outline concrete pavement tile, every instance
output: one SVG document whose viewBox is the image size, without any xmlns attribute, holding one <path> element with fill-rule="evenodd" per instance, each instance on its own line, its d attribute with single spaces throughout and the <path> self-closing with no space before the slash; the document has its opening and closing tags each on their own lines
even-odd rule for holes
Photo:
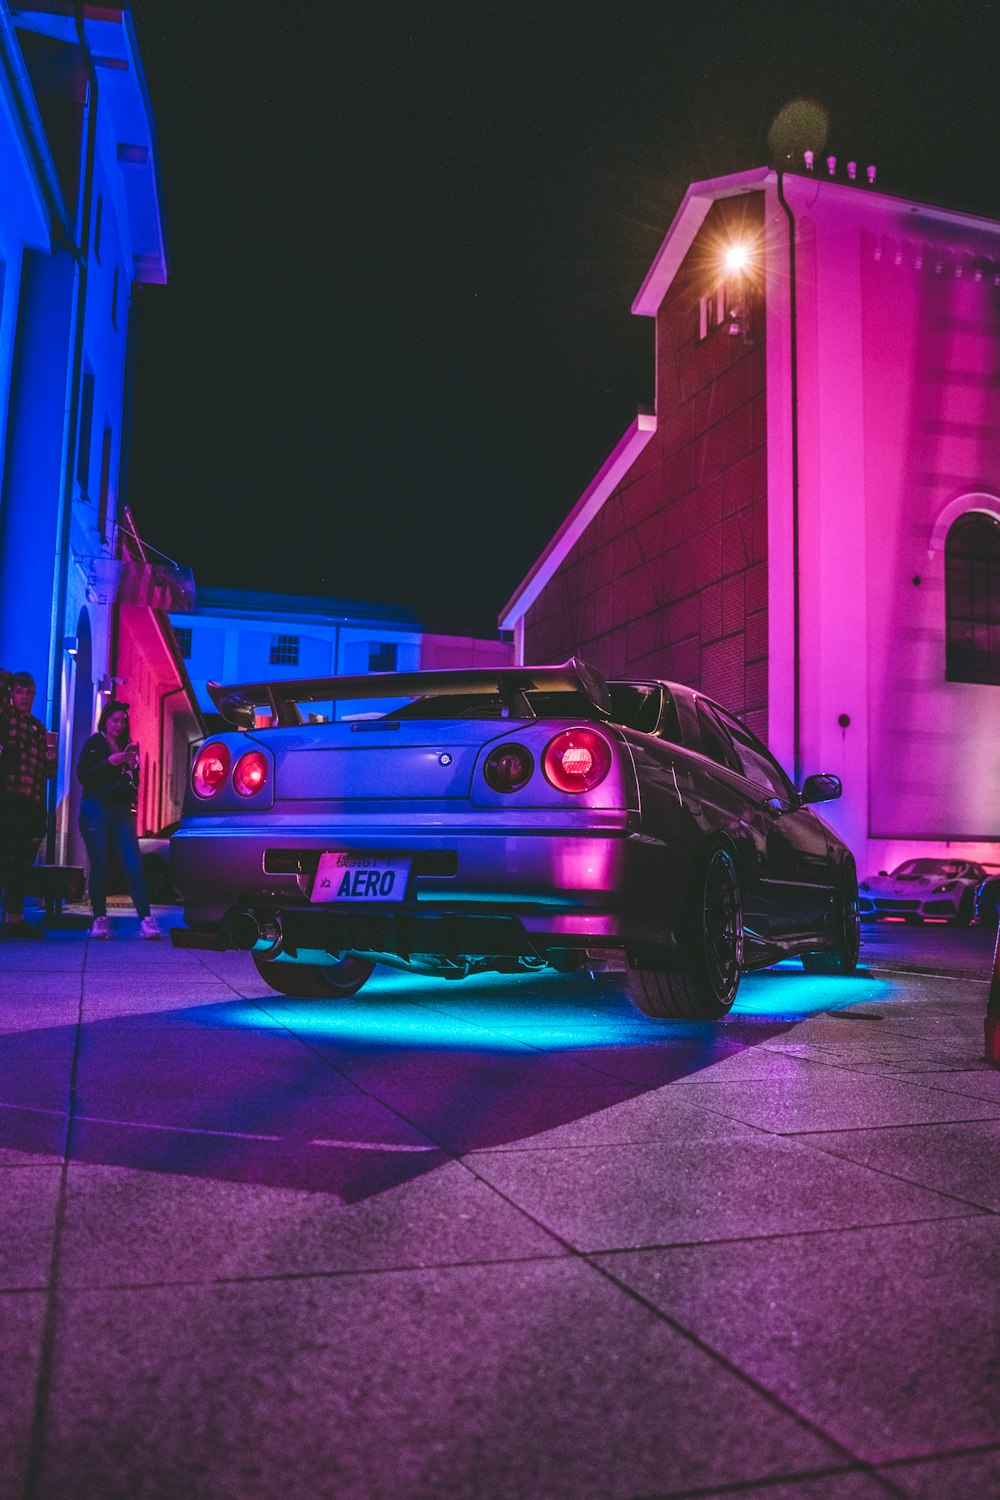
<svg viewBox="0 0 1000 1500">
<path fill-rule="evenodd" d="M 735 1244 L 659 1250 L 600 1257 L 600 1264 L 867 1463 L 879 1464 L 997 1442 L 997 1351 L 1000 1346 L 1000 1222 L 992 1215 Z"/>
<path fill-rule="evenodd" d="M 0 1105 L 28 1105 L 67 1108 L 73 1069 L 73 1051 L 52 1045 L 35 1048 L 33 1033 L 21 1033 L 12 1038 L 10 1034 L 0 1037 Z"/>
<path fill-rule="evenodd" d="M 434 1088 L 458 1098 L 462 1094 L 471 1096 L 476 1090 L 514 1086 L 525 1092 L 559 1088 L 607 1088 L 609 1081 L 580 1063 L 575 1054 L 549 1053 L 518 1045 L 495 1047 L 483 1044 L 480 1037 L 475 1044 L 434 1047 L 408 1044 L 405 1038 L 397 1046 L 372 1038 L 367 1045 L 346 1046 L 296 1029 L 294 1035 L 308 1041 L 317 1053 L 356 1084 L 377 1094 Z"/>
<path fill-rule="evenodd" d="M 382 1095 L 410 1121 L 447 1150 L 458 1153 L 495 1149 L 542 1149 L 649 1142 L 707 1141 L 735 1135 L 757 1137 L 751 1127 L 685 1104 L 669 1089 L 644 1090 L 639 1086 L 608 1080 L 605 1086 L 578 1088 L 514 1089 L 480 1088 L 471 1096 L 452 1097 L 432 1087 L 387 1090 Z"/>
<path fill-rule="evenodd" d="M 321 1087 L 346 1088 L 344 1077 L 289 1033 L 241 1028 L 134 1027 L 123 1021 L 81 1027 L 76 1083 L 80 1095 L 87 1100 L 102 1097 L 243 1097 L 250 1100 L 270 1092 L 286 1097 L 297 1089 L 313 1091 Z"/>
<path fill-rule="evenodd" d="M 697 1500 L 740 1500 L 744 1496 L 759 1500 L 885 1500 L 892 1493 L 865 1471 L 853 1470 L 810 1479 L 800 1477 L 785 1483 L 764 1482 L 760 1485 L 739 1485 L 735 1491 L 731 1488 L 724 1491 L 698 1492 Z"/>
<path fill-rule="evenodd" d="M 49 1278 L 61 1172 L 59 1165 L 9 1166 L 0 1171 L 0 1220 L 4 1230 L 0 1237 L 0 1290 L 34 1289 L 46 1287 Z"/>
<path fill-rule="evenodd" d="M 581 1251 L 789 1234 L 801 1231 L 939 1217 L 970 1211 L 932 1192 L 890 1179 L 797 1143 L 759 1136 L 659 1144 L 477 1153 L 467 1158 L 471 1168 L 526 1212 Z"/>
<path fill-rule="evenodd" d="M 926 1080 L 926 1086 L 947 1092 L 986 1100 L 1000 1104 L 1000 1071 L 984 1060 L 979 1066 L 973 1069 L 955 1069 L 936 1073 L 934 1077 Z"/>
<path fill-rule="evenodd" d="M 781 1133 L 867 1128 L 951 1120 L 1000 1117 L 1000 1100 L 996 1104 L 972 1097 L 948 1094 L 936 1088 L 880 1075 L 859 1073 L 805 1061 L 796 1063 L 791 1072 L 771 1081 L 738 1083 L 708 1083 L 693 1079 L 684 1085 L 685 1092 L 702 1105 L 766 1130 Z"/>
<path fill-rule="evenodd" d="M 914 1463 L 895 1464 L 883 1468 L 880 1473 L 909 1500 L 993 1500 L 1000 1495 L 1000 1447 L 979 1453 L 933 1458 Z"/>
<path fill-rule="evenodd" d="M 219 1027 L 274 1031 L 288 1029 L 256 1005 L 230 993 L 213 995 L 201 990 L 194 994 L 176 990 L 148 993 L 141 989 L 130 995 L 108 996 L 91 992 L 84 996 L 83 1017 L 87 1024 L 99 1024 L 120 1020 L 134 1026 L 149 1024 L 156 1026 L 179 1025 L 190 1027 Z"/>
<path fill-rule="evenodd" d="M 812 1135 L 807 1140 L 815 1148 L 1000 1213 L 1000 1121 L 971 1122 Z"/>
<path fill-rule="evenodd" d="M 580 1064 L 599 1074 L 648 1087 L 656 1087 L 694 1077 L 771 1077 L 783 1068 L 781 1057 L 766 1052 L 763 1047 L 728 1035 L 728 1028 L 712 1028 L 715 1034 L 698 1037 L 673 1034 L 673 1028 L 667 1024 L 659 1033 L 640 1039 L 624 1035 L 614 1046 L 582 1046 L 573 1054 Z"/>
<path fill-rule="evenodd" d="M 31 1165 L 57 1165 L 62 1162 L 67 1128 L 67 1110 L 54 1106 L 19 1106 L 0 1103 L 0 1167 Z"/>
<path fill-rule="evenodd" d="M 399 1122 L 387 1123 L 378 1141 L 368 1118 L 359 1130 L 356 1111 L 339 1121 L 339 1133 L 314 1144 L 220 1139 L 118 1129 L 109 1149 L 98 1153 L 99 1129 L 90 1127 L 86 1162 L 70 1166 L 61 1269 L 65 1285 L 87 1286 L 286 1275 L 562 1255 L 562 1247 L 514 1207 Z M 142 1169 L 89 1165 L 100 1155 L 107 1159 L 126 1132 L 131 1138 L 120 1147 L 124 1159 L 146 1156 Z"/>
<path fill-rule="evenodd" d="M 42 1293 L 0 1293 L 0 1500 L 23 1500 L 26 1490 L 28 1460 L 46 1301 Z"/>
<path fill-rule="evenodd" d="M 357 1277 L 65 1297 L 58 1329 L 48 1431 L 40 1489 L 47 1500 L 243 1500 L 512 1500 L 608 1500 L 823 1470 L 843 1461 L 827 1445 L 639 1304 L 579 1262 L 535 1263 Z"/>
<path fill-rule="evenodd" d="M 946 1052 L 942 1050 L 922 1051 L 917 1045 L 904 1043 L 900 1046 L 865 1047 L 860 1044 L 854 1047 L 835 1048 L 828 1046 L 790 1045 L 786 1048 L 777 1043 L 776 1049 L 798 1059 L 862 1074 L 883 1075 L 932 1084 L 934 1075 L 953 1071 L 967 1059 L 962 1051 Z"/>
</svg>

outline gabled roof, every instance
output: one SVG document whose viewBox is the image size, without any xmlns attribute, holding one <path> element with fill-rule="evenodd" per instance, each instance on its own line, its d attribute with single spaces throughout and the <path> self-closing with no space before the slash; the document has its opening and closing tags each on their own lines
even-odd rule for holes
<svg viewBox="0 0 1000 1500">
<path fill-rule="evenodd" d="M 630 469 L 656 430 L 656 417 L 650 413 L 639 412 L 585 490 L 568 516 L 503 609 L 499 618 L 499 628 L 508 630 L 526 613 L 605 502 Z"/>
<path fill-rule="evenodd" d="M 691 184 L 687 191 L 630 310 L 636 315 L 655 316 L 665 294 L 714 203 L 722 199 L 739 196 L 764 187 L 768 179 L 774 180 L 776 175 L 769 167 L 760 167 L 744 172 Z"/>
</svg>

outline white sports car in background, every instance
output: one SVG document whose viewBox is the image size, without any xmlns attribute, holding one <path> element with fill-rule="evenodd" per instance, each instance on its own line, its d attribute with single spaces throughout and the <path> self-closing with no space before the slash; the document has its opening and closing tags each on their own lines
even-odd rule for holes
<svg viewBox="0 0 1000 1500">
<path fill-rule="evenodd" d="M 956 925 L 968 925 L 973 915 L 976 890 L 988 873 L 980 864 L 968 861 L 931 858 L 916 858 L 905 861 L 890 873 L 884 871 L 861 882 L 859 889 L 860 919 L 872 921 L 882 917 L 901 917 L 907 920 L 948 919 Z"/>
</svg>

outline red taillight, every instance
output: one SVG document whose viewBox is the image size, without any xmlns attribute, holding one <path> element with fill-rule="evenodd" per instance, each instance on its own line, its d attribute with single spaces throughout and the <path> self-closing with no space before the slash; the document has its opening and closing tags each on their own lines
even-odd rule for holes
<svg viewBox="0 0 1000 1500">
<path fill-rule="evenodd" d="M 528 749 L 512 742 L 500 746 L 491 751 L 484 765 L 484 778 L 493 790 L 503 793 L 508 793 L 523 787 L 530 778 L 534 767 L 533 759 Z"/>
<path fill-rule="evenodd" d="M 197 796 L 204 798 L 210 798 L 216 795 L 225 784 L 228 776 L 231 760 L 229 752 L 225 745 L 217 743 L 204 746 L 197 756 L 192 772 L 192 787 Z"/>
<path fill-rule="evenodd" d="M 233 772 L 233 785 L 239 794 L 246 797 L 252 796 L 261 790 L 267 782 L 268 770 L 267 758 L 260 751 L 253 751 L 245 755 L 237 762 Z"/>
<path fill-rule="evenodd" d="M 592 790 L 605 779 L 612 765 L 612 752 L 607 740 L 593 729 L 582 727 L 563 731 L 556 735 L 545 749 L 542 763 L 543 773 L 552 786 L 563 792 L 583 792 Z"/>
</svg>

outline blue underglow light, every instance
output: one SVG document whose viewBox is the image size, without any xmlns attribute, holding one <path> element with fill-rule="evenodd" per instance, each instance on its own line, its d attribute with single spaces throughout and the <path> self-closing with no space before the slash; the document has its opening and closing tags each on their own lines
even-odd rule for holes
<svg viewBox="0 0 1000 1500">
<path fill-rule="evenodd" d="M 805 974 L 797 960 L 786 960 L 765 971 L 746 976 L 743 980 L 732 1012 L 732 1016 L 756 1016 L 800 1020 L 810 1015 L 831 1010 L 841 1011 L 856 1005 L 885 1002 L 893 992 L 891 982 L 870 978 L 862 972 L 852 976 L 818 976 Z"/>
<path fill-rule="evenodd" d="M 478 1052 L 557 1051 L 621 1047 L 652 1047 L 695 1042 L 706 1047 L 751 1041 L 746 1026 L 796 1022 L 821 1012 L 886 1001 L 892 993 L 892 983 L 863 976 L 807 976 L 796 963 L 744 977 L 730 1023 L 654 1021 L 643 1016 L 626 1000 L 621 976 L 582 977 L 551 974 L 480 975 L 464 981 L 451 982 L 380 969 L 357 996 L 347 1001 L 300 1001 L 272 994 L 230 1010 L 221 1023 L 239 1028 L 279 1023 L 296 1033 L 350 1048 L 398 1048 Z"/>
</svg>

